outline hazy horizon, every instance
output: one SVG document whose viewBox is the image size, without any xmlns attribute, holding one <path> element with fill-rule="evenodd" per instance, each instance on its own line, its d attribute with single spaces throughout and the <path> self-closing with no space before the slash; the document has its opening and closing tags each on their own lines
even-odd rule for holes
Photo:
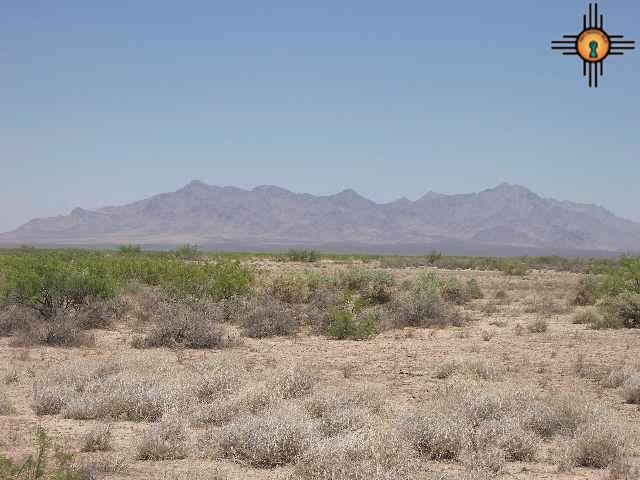
<svg viewBox="0 0 640 480">
<path fill-rule="evenodd" d="M 273 184 L 296 192 L 327 196 L 349 188 L 380 204 L 405 196 L 413 201 L 430 190 L 446 194 L 478 192 L 506 182 L 525 186 L 543 197 L 603 206 L 622 218 L 640 221 L 639 91 L 640 58 L 638 51 L 606 61 L 606 74 L 597 90 L 586 87 L 579 62 L 550 51 L 550 41 L 578 31 L 588 2 L 577 0 L 516 5 L 509 1 L 441 3 L 410 1 L 402 5 L 379 1 L 328 2 L 307 6 L 293 1 L 271 6 L 254 2 L 195 2 L 188 6 L 150 2 L 112 2 L 100 5 L 71 0 L 62 4 L 8 4 L 0 28 L 0 109 L 2 188 L 0 192 L 0 232 L 10 231 L 31 219 L 67 214 L 75 207 L 90 209 L 125 204 L 164 192 L 175 191 L 195 178 L 210 184 L 250 188 Z M 639 40 L 640 4 L 631 1 L 601 2 L 606 29 Z"/>
</svg>

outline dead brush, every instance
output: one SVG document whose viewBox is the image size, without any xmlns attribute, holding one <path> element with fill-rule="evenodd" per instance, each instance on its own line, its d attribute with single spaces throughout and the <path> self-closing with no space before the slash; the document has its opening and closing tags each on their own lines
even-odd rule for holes
<svg viewBox="0 0 640 480">
<path fill-rule="evenodd" d="M 181 418 L 168 417 L 163 419 L 149 428 L 142 438 L 136 450 L 136 458 L 140 460 L 151 460 L 155 461 L 164 460 L 177 460 L 187 458 L 189 451 L 189 447 L 190 441 L 189 434 Z"/>
<path fill-rule="evenodd" d="M 112 438 L 111 427 L 110 425 L 101 425 L 90 429 L 82 436 L 81 443 L 82 445 L 81 450 L 84 452 L 89 452 L 106 451 L 111 450 L 111 442 Z"/>
<path fill-rule="evenodd" d="M 326 389 L 316 392 L 304 402 L 304 408 L 311 417 L 318 420 L 320 431 L 326 436 L 333 436 L 346 431 L 356 431 L 373 423 L 375 417 L 381 413 L 385 403 L 383 391 L 379 387 L 369 386 L 364 386 L 350 392 L 346 392 L 335 389 Z"/>
<path fill-rule="evenodd" d="M 623 385 L 623 389 L 622 393 L 623 397 L 627 403 L 636 405 L 640 404 L 640 375 L 630 375 L 625 381 Z"/>
<path fill-rule="evenodd" d="M 266 412 L 260 415 L 246 416 L 240 417 L 223 428 L 219 437 L 219 447 L 223 457 L 246 463 L 256 468 L 272 468 L 293 463 L 297 458 L 307 447 L 312 430 L 304 415 L 293 407 L 288 407 Z"/>
<path fill-rule="evenodd" d="M 302 367 L 291 367 L 274 372 L 272 378 L 267 382 L 268 386 L 280 395 L 284 399 L 293 399 L 302 397 L 310 393 L 319 380 L 316 372 L 310 369 Z"/>
<path fill-rule="evenodd" d="M 266 296 L 262 296 L 253 298 L 247 301 L 243 308 L 241 324 L 245 331 L 247 336 L 254 338 L 264 338 L 278 336 L 291 336 L 296 334 L 300 327 L 300 320 L 296 311 L 288 304 L 277 299 Z"/>
<path fill-rule="evenodd" d="M 239 343 L 239 339 L 227 326 L 222 324 L 222 308 L 213 308 L 206 304 L 193 304 L 189 305 L 176 306 L 167 309 L 164 316 L 157 318 L 150 330 L 144 337 L 137 337 L 132 344 L 135 348 L 180 347 L 195 349 L 207 349 L 212 348 L 219 349 L 233 347 Z"/>
<path fill-rule="evenodd" d="M 631 431 L 627 424 L 613 418 L 603 417 L 599 419 L 593 419 L 579 426 L 574 437 L 566 446 L 557 460 L 558 465 L 561 471 L 570 470 L 574 467 L 582 467 L 604 469 L 618 464 L 629 455 L 635 433 Z"/>
<path fill-rule="evenodd" d="M 7 395 L 5 391 L 0 390 L 0 416 L 8 416 L 14 414 L 15 410 Z"/>
<path fill-rule="evenodd" d="M 435 373 L 435 377 L 439 379 L 445 379 L 457 374 L 463 377 L 474 378 L 479 380 L 492 381 L 500 380 L 503 376 L 503 370 L 483 359 L 479 358 L 466 358 L 462 359 L 450 359 L 446 360 L 437 366 Z"/>
<path fill-rule="evenodd" d="M 416 478 L 422 478 L 419 474 L 419 468 L 412 452 L 408 445 L 395 429 L 385 425 L 375 425 L 353 432 L 346 432 L 337 436 L 315 442 L 312 447 L 307 449 L 299 456 L 294 468 L 295 478 L 302 480 L 368 479 L 373 480 L 412 480 Z"/>
</svg>

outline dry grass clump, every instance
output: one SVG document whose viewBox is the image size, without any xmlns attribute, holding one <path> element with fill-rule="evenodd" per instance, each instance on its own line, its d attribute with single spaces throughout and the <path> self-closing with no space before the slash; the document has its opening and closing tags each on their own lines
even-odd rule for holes
<svg viewBox="0 0 640 480">
<path fill-rule="evenodd" d="M 531 401 L 527 403 L 527 409 L 524 414 L 524 421 L 527 427 L 544 438 L 549 438 L 555 435 L 572 436 L 581 424 L 591 420 L 593 416 L 593 410 L 579 391 L 572 394 L 566 393 L 559 395 L 540 395 L 532 397 Z"/>
<path fill-rule="evenodd" d="M 268 296 L 276 299 L 284 303 L 293 304 L 305 303 L 309 301 L 312 292 L 305 276 L 298 274 L 285 273 L 287 274 L 281 274 L 272 278 L 268 281 L 265 289 Z"/>
<path fill-rule="evenodd" d="M 527 323 L 527 330 L 531 333 L 545 333 L 548 328 L 548 323 L 546 319 L 539 316 Z"/>
<path fill-rule="evenodd" d="M 622 395 L 626 402 L 630 404 L 640 404 L 640 375 L 631 375 L 624 381 Z"/>
<path fill-rule="evenodd" d="M 201 401 L 206 401 L 230 394 L 238 389 L 244 382 L 246 378 L 246 372 L 243 368 L 239 366 L 237 360 L 230 358 L 223 358 L 221 359 L 210 360 L 199 363 L 194 366 L 194 370 L 196 374 L 195 387 L 196 398 Z"/>
<path fill-rule="evenodd" d="M 167 308 L 163 316 L 158 317 L 150 331 L 144 337 L 135 339 L 133 345 L 136 348 L 172 347 L 176 346 L 195 349 L 226 348 L 238 345 L 238 338 L 231 332 L 227 326 L 221 324 L 223 317 L 221 308 L 213 308 L 206 304 L 186 305 L 173 305 L 173 308 Z"/>
<path fill-rule="evenodd" d="M 613 368 L 601 378 L 600 383 L 604 388 L 616 389 L 624 385 L 627 380 L 632 376 L 632 372 L 628 369 L 624 367 L 619 368 Z"/>
<path fill-rule="evenodd" d="M 273 376 L 268 382 L 268 386 L 280 395 L 283 399 L 293 399 L 302 397 L 310 393 L 318 381 L 318 377 L 315 371 L 302 367 L 292 367 L 274 372 Z"/>
<path fill-rule="evenodd" d="M 383 425 L 361 429 L 355 432 L 347 432 L 335 437 L 322 440 L 301 454 L 295 466 L 295 478 L 306 480 L 407 480 L 424 477 L 419 476 L 412 453 L 404 440 L 395 430 Z"/>
<path fill-rule="evenodd" d="M 111 443 L 112 437 L 110 425 L 99 425 L 87 431 L 83 436 L 81 440 L 82 445 L 81 450 L 84 452 L 89 452 L 106 451 L 111 450 Z"/>
<path fill-rule="evenodd" d="M 188 456 L 189 442 L 189 434 L 182 419 L 174 417 L 164 418 L 149 428 L 142 438 L 140 443 L 137 447 L 136 457 L 140 460 L 174 460 L 183 459 Z"/>
<path fill-rule="evenodd" d="M 534 313 L 546 317 L 567 313 L 569 310 L 568 306 L 548 297 L 538 298 L 540 297 L 530 297 L 524 300 L 524 313 Z"/>
<path fill-rule="evenodd" d="M 254 338 L 262 338 L 278 336 L 287 336 L 294 335 L 299 330 L 300 322 L 294 310 L 287 304 L 277 299 L 266 296 L 251 298 L 243 307 L 242 312 L 241 324 L 244 328 L 247 336 Z"/>
<path fill-rule="evenodd" d="M 0 416 L 7 416 L 12 415 L 15 411 L 12 404 L 9 399 L 5 391 L 0 390 Z"/>
<path fill-rule="evenodd" d="M 498 420 L 492 420 L 482 423 L 478 429 L 474 438 L 476 449 L 485 449 L 488 447 L 494 447 L 499 451 L 504 452 L 505 461 L 534 461 L 540 444 L 540 438 L 533 432 L 525 428 L 522 424 L 522 420 L 515 418 L 507 418 Z"/>
<path fill-rule="evenodd" d="M 437 291 L 433 290 L 426 291 L 422 290 L 417 290 L 398 297 L 392 303 L 391 308 L 394 326 L 398 328 L 409 327 L 419 327 L 428 328 L 440 326 L 462 326 L 464 322 L 458 311 L 444 302 L 441 296 Z"/>
<path fill-rule="evenodd" d="M 629 451 L 633 440 L 633 434 L 627 425 L 613 419 L 604 417 L 599 419 L 594 419 L 579 426 L 574 437 L 560 456 L 558 463 L 561 470 L 568 470 L 574 467 L 584 467 L 602 469 L 618 464 L 629 455 Z"/>
<path fill-rule="evenodd" d="M 6 386 L 7 385 L 13 385 L 19 383 L 20 379 L 20 377 L 17 369 L 13 368 L 5 373 L 3 380 Z"/>
<path fill-rule="evenodd" d="M 15 331 L 15 335 L 12 341 L 12 345 L 17 346 L 45 345 L 49 346 L 70 347 L 81 347 L 79 346 L 91 347 L 95 345 L 95 340 L 93 336 L 83 331 L 82 322 L 82 318 L 77 316 L 72 312 L 60 310 L 55 313 L 51 318 L 33 317 L 28 322 L 23 324 Z"/>
<path fill-rule="evenodd" d="M 306 447 L 312 434 L 309 424 L 304 415 L 292 406 L 287 406 L 258 415 L 244 416 L 225 426 L 220 433 L 219 448 L 224 457 L 238 461 L 245 462 L 256 468 L 270 468 L 293 463 Z"/>
<path fill-rule="evenodd" d="M 572 318 L 572 323 L 591 326 L 600 324 L 603 321 L 602 316 L 596 308 L 592 307 L 582 307 L 577 309 Z"/>
<path fill-rule="evenodd" d="M 40 317 L 38 313 L 35 309 L 23 305 L 15 304 L 9 304 L 7 305 L 0 305 L 0 337 L 9 336 L 25 326 L 39 321 Z"/>
<path fill-rule="evenodd" d="M 453 415 L 453 412 L 447 411 L 442 405 L 432 404 L 407 416 L 401 424 L 400 428 L 404 436 L 418 453 L 432 460 L 456 460 L 462 452 L 469 447 L 469 443 L 472 432 L 471 428 L 464 418 Z"/>
<path fill-rule="evenodd" d="M 595 418 L 586 401 L 568 395 L 560 397 L 540 394 L 527 390 L 523 391 L 506 385 L 488 387 L 474 382 L 458 382 L 443 387 L 436 394 L 434 398 L 406 417 L 401 424 L 401 431 L 416 451 L 431 460 L 464 460 L 470 458 L 477 462 L 488 461 L 487 465 L 481 466 L 481 470 L 492 471 L 491 465 L 498 467 L 506 461 L 534 461 L 543 437 L 561 435 L 572 438 L 581 427 Z"/>
<path fill-rule="evenodd" d="M 480 358 L 468 358 L 466 359 L 449 359 L 440 364 L 436 368 L 435 377 L 439 379 L 445 379 L 450 377 L 456 373 L 462 376 L 474 378 L 482 380 L 493 381 L 501 379 L 503 375 L 503 370 L 485 360 Z"/>
<path fill-rule="evenodd" d="M 144 355 L 132 355 L 109 361 L 68 363 L 47 370 L 34 382 L 33 393 L 33 408 L 37 415 L 53 415 L 61 412 L 65 418 L 80 419 L 112 419 L 136 421 L 155 421 L 170 409 L 188 404 L 195 389 L 190 375 L 177 371 L 176 365 L 169 365 L 164 355 Z"/>
<path fill-rule="evenodd" d="M 324 436 L 333 436 L 346 431 L 356 431 L 372 423 L 374 417 L 381 413 L 385 403 L 383 390 L 368 385 L 351 392 L 346 392 L 336 389 L 327 389 L 317 392 L 307 399 L 303 406 L 311 417 L 318 420 L 320 430 Z"/>
</svg>

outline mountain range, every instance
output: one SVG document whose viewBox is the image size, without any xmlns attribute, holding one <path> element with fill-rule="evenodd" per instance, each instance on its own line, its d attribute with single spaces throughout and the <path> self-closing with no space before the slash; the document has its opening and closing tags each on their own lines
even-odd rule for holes
<svg viewBox="0 0 640 480">
<path fill-rule="evenodd" d="M 249 190 L 232 187 L 211 186 L 199 181 L 194 181 L 174 192 L 161 194 L 126 205 L 89 210 L 76 208 L 69 215 L 32 220 L 11 232 L 0 235 L 0 242 L 5 244 L 94 245 L 139 244 L 148 246 L 196 244 L 213 248 L 217 245 L 258 246 L 287 246 L 360 245 L 364 250 L 396 245 L 414 245 L 423 248 L 430 245 L 465 245 L 471 249 L 492 246 L 551 251 L 640 251 L 640 224 L 617 217 L 603 207 L 544 198 L 524 187 L 505 183 L 478 193 L 448 195 L 430 192 L 414 202 L 404 198 L 385 204 L 376 203 L 349 189 L 328 197 L 296 193 L 274 186 L 262 186 Z"/>
</svg>

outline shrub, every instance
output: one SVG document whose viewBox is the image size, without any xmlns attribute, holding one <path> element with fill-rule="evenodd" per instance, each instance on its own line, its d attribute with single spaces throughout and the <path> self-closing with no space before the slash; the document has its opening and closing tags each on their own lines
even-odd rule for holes
<svg viewBox="0 0 640 480">
<path fill-rule="evenodd" d="M 32 408 L 37 416 L 54 415 L 59 413 L 65 405 L 69 394 L 63 387 L 50 385 L 36 381 L 33 386 L 32 403 Z"/>
<path fill-rule="evenodd" d="M 625 383 L 632 375 L 626 368 L 612 368 L 608 373 L 603 376 L 600 383 L 605 388 L 609 388 L 613 389 L 618 388 L 624 385 Z"/>
<path fill-rule="evenodd" d="M 530 333 L 543 333 L 547 331 L 548 327 L 547 320 L 542 317 L 538 317 L 532 320 L 527 324 L 527 328 Z"/>
<path fill-rule="evenodd" d="M 279 275 L 271 279 L 267 287 L 267 294 L 274 297 L 282 302 L 292 304 L 308 302 L 311 294 L 306 278 L 302 275 L 298 274 L 292 274 L 288 273 Z"/>
<path fill-rule="evenodd" d="M 0 337 L 5 336 L 9 336 L 22 328 L 26 325 L 36 322 L 40 319 L 39 313 L 34 309 L 30 307 L 22 305 L 0 305 Z"/>
<path fill-rule="evenodd" d="M 283 255 L 283 259 L 293 262 L 302 262 L 311 263 L 319 261 L 321 257 L 320 253 L 314 250 L 301 250 L 291 249 Z"/>
<path fill-rule="evenodd" d="M 83 436 L 81 442 L 82 445 L 81 450 L 84 452 L 89 452 L 106 451 L 111 450 L 111 427 L 102 425 L 103 426 L 98 426 L 87 431 Z"/>
<path fill-rule="evenodd" d="M 201 252 L 198 246 L 196 245 L 185 244 L 179 248 L 175 252 L 175 256 L 180 259 L 185 260 L 195 260 L 201 257 Z"/>
<path fill-rule="evenodd" d="M 600 324 L 603 320 L 602 317 L 596 308 L 592 307 L 584 307 L 578 309 L 574 314 L 572 319 L 572 323 L 576 324 L 580 324 L 587 325 L 591 326 Z"/>
<path fill-rule="evenodd" d="M 640 376 L 636 375 L 632 375 L 624 381 L 623 388 L 623 396 L 626 402 L 632 404 L 640 404 Z"/>
<path fill-rule="evenodd" d="M 313 444 L 313 448 L 306 449 L 299 457 L 294 470 L 295 478 L 302 480 L 412 480 L 416 478 L 422 478 L 419 474 L 411 453 L 402 438 L 394 431 L 385 427 L 369 427 L 353 432 L 348 432 Z"/>
<path fill-rule="evenodd" d="M 469 426 L 462 418 L 442 411 L 437 411 L 430 408 L 425 408 L 409 415 L 402 421 L 401 430 L 406 438 L 417 452 L 432 460 L 455 460 L 466 447 L 471 433 Z"/>
<path fill-rule="evenodd" d="M 379 329 L 380 317 L 380 313 L 376 311 L 369 311 L 360 315 L 355 320 L 353 315 L 350 311 L 344 310 L 339 310 L 335 312 L 335 317 L 328 327 L 326 333 L 328 336 L 338 340 L 350 339 L 357 340 L 362 340 L 377 335 Z"/>
<path fill-rule="evenodd" d="M 220 435 L 220 450 L 224 457 L 244 462 L 256 468 L 269 468 L 291 464 L 305 448 L 309 434 L 309 429 L 302 415 L 294 409 L 288 408 L 267 412 L 262 415 L 256 415 L 243 417 L 224 427 Z"/>
<path fill-rule="evenodd" d="M 123 245 L 117 248 L 120 254 L 125 255 L 133 255 L 140 254 L 142 253 L 142 249 L 140 245 Z"/>
<path fill-rule="evenodd" d="M 491 445 L 506 453 L 505 458 L 508 461 L 534 461 L 540 442 L 537 435 L 523 427 L 520 420 L 512 418 L 497 420 L 491 420 L 480 425 L 474 440 L 477 446 L 485 449 Z"/>
<path fill-rule="evenodd" d="M 66 262 L 57 257 L 44 254 L 34 254 L 13 257 L 7 266 L 7 276 L 1 297 L 5 298 L 8 302 L 32 307 L 39 311 L 44 318 L 51 318 L 62 310 L 75 309 L 85 304 L 91 299 L 98 299 L 105 300 L 113 297 L 116 292 L 116 283 L 108 272 L 96 265 L 88 268 L 80 263 Z"/>
<path fill-rule="evenodd" d="M 356 431 L 372 423 L 372 416 L 379 414 L 382 410 L 384 405 L 384 394 L 377 388 L 365 387 L 353 392 L 345 392 L 335 389 L 323 390 L 312 395 L 304 404 L 306 410 L 313 418 L 318 420 L 320 424 L 320 431 L 326 436 L 333 436 L 346 431 Z"/>
<path fill-rule="evenodd" d="M 504 260 L 500 266 L 500 270 L 505 274 L 511 276 L 525 276 L 528 272 L 528 267 L 526 263 L 516 260 L 510 260 Z"/>
<path fill-rule="evenodd" d="M 34 444 L 34 452 L 28 456 L 26 460 L 20 464 L 16 464 L 0 454 L 0 478 L 7 480 L 11 479 L 42 480 L 46 479 L 55 480 L 89 480 L 94 477 L 87 471 L 74 465 L 74 456 L 52 441 L 43 428 L 38 427 L 35 433 Z M 53 446 L 54 452 L 55 467 L 50 466 L 50 451 Z"/>
<path fill-rule="evenodd" d="M 254 279 L 253 272 L 244 267 L 237 261 L 222 261 L 215 263 L 196 263 L 172 262 L 165 260 L 162 268 L 167 270 L 160 276 L 160 284 L 166 294 L 178 300 L 191 299 L 201 300 L 205 298 L 214 301 L 218 301 L 236 296 L 246 295 L 249 291 Z"/>
<path fill-rule="evenodd" d="M 93 337 L 82 332 L 76 317 L 69 313 L 62 311 L 58 311 L 53 317 L 47 320 L 39 318 L 29 323 L 23 324 L 15 333 L 12 344 L 18 346 L 42 345 L 68 347 L 77 347 L 82 345 L 89 346 L 93 346 Z"/>
<path fill-rule="evenodd" d="M 288 399 L 300 398 L 310 393 L 318 381 L 317 374 L 309 369 L 301 367 L 293 367 L 283 370 L 277 371 L 269 382 L 269 386 L 283 398 Z"/>
<path fill-rule="evenodd" d="M 140 460 L 176 460 L 188 457 L 188 433 L 181 419 L 177 418 L 166 418 L 149 428 L 142 438 L 140 443 L 137 448 L 136 458 Z"/>
<path fill-rule="evenodd" d="M 225 348 L 237 344 L 236 339 L 228 333 L 228 328 L 220 324 L 222 317 L 222 311 L 213 310 L 205 304 L 196 304 L 188 307 L 180 307 L 176 306 L 170 314 L 158 319 L 145 338 L 134 340 L 134 346 L 139 348 L 172 347 L 179 346 L 196 349 L 215 348 Z"/>
<path fill-rule="evenodd" d="M 597 305 L 603 316 L 603 328 L 640 328 L 640 294 L 636 293 L 625 292 L 615 297 L 606 297 Z"/>
<path fill-rule="evenodd" d="M 277 336 L 285 336 L 294 335 L 299 329 L 299 321 L 294 311 L 286 304 L 278 300 L 267 297 L 257 297 L 249 301 L 242 310 L 243 314 L 242 324 L 247 335 L 252 338 L 263 338 Z"/>
<path fill-rule="evenodd" d="M 439 288 L 443 299 L 447 302 L 459 305 L 465 304 L 469 300 L 466 287 L 456 278 L 448 278 L 442 282 Z"/>
<path fill-rule="evenodd" d="M 448 325 L 459 326 L 463 323 L 458 315 L 444 304 L 439 292 L 432 290 L 417 290 L 395 300 L 392 309 L 394 313 L 394 319 L 396 326 L 401 327 L 409 326 L 420 327 L 446 326 Z"/>
<path fill-rule="evenodd" d="M 564 394 L 557 396 L 539 396 L 531 399 L 528 403 L 527 408 L 524 413 L 524 422 L 527 427 L 542 437 L 549 438 L 557 434 L 568 435 L 573 435 L 579 426 L 593 417 L 592 412 L 585 400 L 579 399 L 576 395 Z"/>
<path fill-rule="evenodd" d="M 602 419 L 588 422 L 578 427 L 574 439 L 569 446 L 564 458 L 561 462 L 561 467 L 565 468 L 575 466 L 603 469 L 609 467 L 625 457 L 628 451 L 629 434 L 628 429 L 623 426 Z"/>
<path fill-rule="evenodd" d="M 7 416 L 12 415 L 15 411 L 12 404 L 9 399 L 5 391 L 0 390 L 0 416 Z"/>
<path fill-rule="evenodd" d="M 467 299 L 481 299 L 485 297 L 476 279 L 472 278 L 466 283 L 464 295 Z"/>
<path fill-rule="evenodd" d="M 351 292 L 358 292 L 367 303 L 387 303 L 391 298 L 392 292 L 392 288 L 395 284 L 395 279 L 390 273 L 378 270 L 369 270 L 362 268 L 349 268 L 338 273 L 337 282 L 338 287 Z"/>
<path fill-rule="evenodd" d="M 574 305 L 583 306 L 594 305 L 597 301 L 601 287 L 597 278 L 592 275 L 588 275 L 581 277 L 576 288 L 575 297 L 573 301 Z"/>
</svg>

